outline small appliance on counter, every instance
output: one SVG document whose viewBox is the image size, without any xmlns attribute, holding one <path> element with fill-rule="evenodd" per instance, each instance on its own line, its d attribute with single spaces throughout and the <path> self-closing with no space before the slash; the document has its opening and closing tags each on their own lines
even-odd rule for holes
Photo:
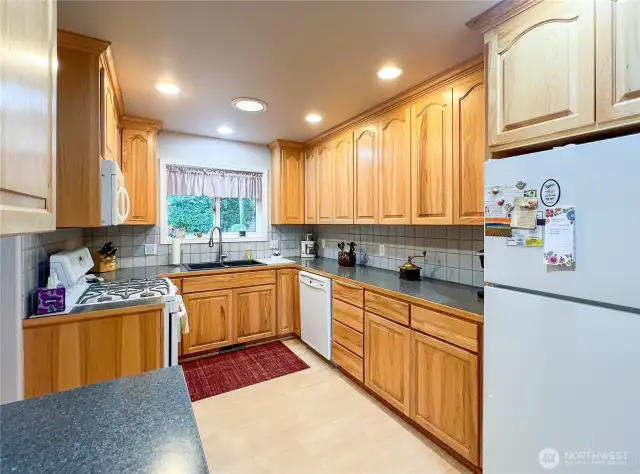
<svg viewBox="0 0 640 474">
<path fill-rule="evenodd" d="M 349 251 L 347 252 L 344 251 L 345 243 L 341 242 L 337 245 L 340 250 L 338 254 L 338 265 L 345 267 L 351 267 L 355 266 L 356 262 L 355 247 L 358 245 L 354 242 L 349 242 Z"/>
<path fill-rule="evenodd" d="M 315 242 L 311 233 L 306 233 L 303 241 L 301 241 L 301 258 L 316 258 Z"/>
<path fill-rule="evenodd" d="M 406 280 L 413 281 L 421 281 L 421 271 L 422 267 L 415 265 L 412 261 L 415 257 L 409 256 L 406 263 L 399 267 L 399 278 Z"/>
</svg>

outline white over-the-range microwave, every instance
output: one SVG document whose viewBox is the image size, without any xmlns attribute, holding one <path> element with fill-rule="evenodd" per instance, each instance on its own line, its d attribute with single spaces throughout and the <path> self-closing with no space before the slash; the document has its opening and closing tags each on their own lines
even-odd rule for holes
<svg viewBox="0 0 640 474">
<path fill-rule="evenodd" d="M 125 186 L 124 176 L 116 162 L 111 160 L 101 160 L 101 184 L 102 190 L 101 223 L 102 226 L 111 226 L 123 224 L 128 216 L 131 208 L 130 198 Z"/>
</svg>

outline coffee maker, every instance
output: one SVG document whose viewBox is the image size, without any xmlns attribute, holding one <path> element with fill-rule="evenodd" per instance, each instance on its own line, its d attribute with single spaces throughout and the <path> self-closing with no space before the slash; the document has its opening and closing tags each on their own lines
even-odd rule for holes
<svg viewBox="0 0 640 474">
<path fill-rule="evenodd" d="M 301 258 L 316 258 L 315 242 L 311 233 L 304 234 L 304 239 L 301 243 Z"/>
</svg>

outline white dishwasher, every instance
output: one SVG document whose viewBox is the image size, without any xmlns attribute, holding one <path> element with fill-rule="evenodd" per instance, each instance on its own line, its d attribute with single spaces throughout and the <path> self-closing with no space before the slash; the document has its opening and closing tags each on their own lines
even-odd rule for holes
<svg viewBox="0 0 640 474">
<path fill-rule="evenodd" d="M 332 340 L 331 279 L 303 271 L 299 272 L 300 299 L 301 331 L 301 339 L 316 351 L 328 360 L 331 360 L 331 346 Z"/>
</svg>

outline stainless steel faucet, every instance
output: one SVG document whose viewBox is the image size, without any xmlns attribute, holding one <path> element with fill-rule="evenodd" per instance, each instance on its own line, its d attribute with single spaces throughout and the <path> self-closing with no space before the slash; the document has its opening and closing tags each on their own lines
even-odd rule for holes
<svg viewBox="0 0 640 474">
<path fill-rule="evenodd" d="M 222 262 L 223 259 L 226 258 L 226 255 L 222 254 L 222 247 L 223 243 L 222 238 L 222 232 L 220 227 L 218 226 L 213 227 L 210 232 L 209 247 L 213 249 L 214 243 L 214 242 L 213 238 L 215 230 L 217 229 L 219 233 L 219 240 L 218 245 L 219 245 L 217 262 Z"/>
</svg>

